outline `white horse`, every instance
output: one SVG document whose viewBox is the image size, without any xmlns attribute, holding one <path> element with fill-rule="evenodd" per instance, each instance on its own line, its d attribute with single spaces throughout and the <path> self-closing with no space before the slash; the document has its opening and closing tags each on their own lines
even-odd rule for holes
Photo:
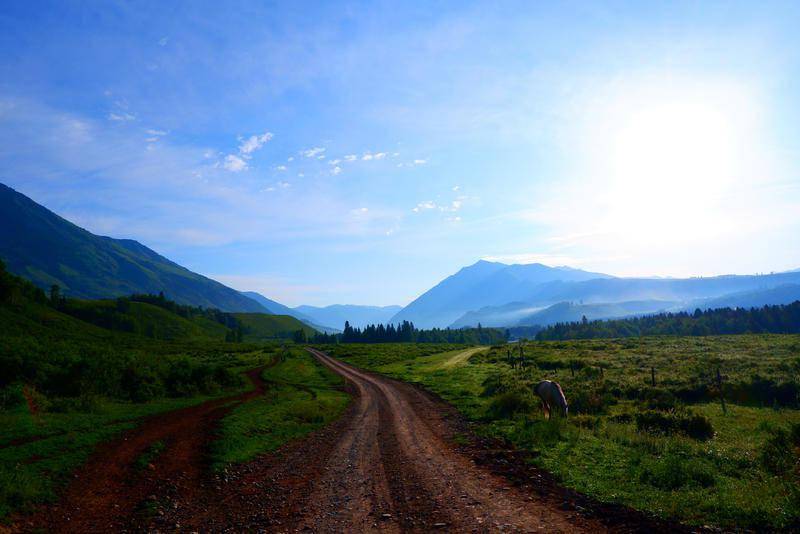
<svg viewBox="0 0 800 534">
<path fill-rule="evenodd" d="M 537 384 L 533 389 L 536 394 L 541 398 L 543 412 L 548 420 L 554 408 L 557 414 L 566 417 L 568 413 L 568 405 L 562 389 L 558 383 L 548 380 L 544 380 Z"/>
</svg>

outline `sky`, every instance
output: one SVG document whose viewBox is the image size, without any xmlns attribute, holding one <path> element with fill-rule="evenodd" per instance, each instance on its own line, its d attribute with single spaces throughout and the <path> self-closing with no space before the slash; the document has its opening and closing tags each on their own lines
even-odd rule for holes
<svg viewBox="0 0 800 534">
<path fill-rule="evenodd" d="M 137 240 L 184 266 L 241 290 L 254 290 L 287 304 L 406 304 L 445 277 L 478 260 L 564 265 L 624 276 L 685 276 L 782 271 L 800 267 L 800 4 L 796 2 L 404 2 L 2 2 L 0 14 L 0 180 L 93 233 Z"/>
</svg>

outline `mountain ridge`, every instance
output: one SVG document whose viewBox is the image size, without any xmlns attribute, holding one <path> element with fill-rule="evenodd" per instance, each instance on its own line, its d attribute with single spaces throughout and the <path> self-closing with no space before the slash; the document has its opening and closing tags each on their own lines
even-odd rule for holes
<svg viewBox="0 0 800 534">
<path fill-rule="evenodd" d="M 223 311 L 240 312 L 266 312 L 265 308 L 255 301 L 216 281 L 185 268 L 133 239 L 118 239 L 94 234 L 65 219 L 21 193 L 0 182 L 0 257 L 5 261 L 10 272 L 28 279 L 38 286 L 47 289 L 54 284 L 59 285 L 64 294 L 71 297 L 89 299 L 111 298 L 137 293 L 157 293 L 162 291 L 178 303 L 217 308 Z"/>
</svg>

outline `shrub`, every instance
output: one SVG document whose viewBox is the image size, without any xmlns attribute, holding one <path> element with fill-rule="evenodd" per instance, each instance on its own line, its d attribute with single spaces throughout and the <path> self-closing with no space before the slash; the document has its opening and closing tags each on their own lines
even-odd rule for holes
<svg viewBox="0 0 800 534">
<path fill-rule="evenodd" d="M 519 413 L 530 413 L 536 405 L 532 394 L 527 390 L 521 387 L 517 387 L 512 390 L 506 391 L 494 397 L 489 404 L 487 411 L 487 415 L 493 419 L 509 419 Z"/>
<path fill-rule="evenodd" d="M 649 389 L 644 394 L 644 403 L 647 408 L 651 410 L 669 411 L 677 409 L 677 399 L 671 391 L 660 389 Z"/>
<path fill-rule="evenodd" d="M 644 462 L 639 475 L 640 481 L 663 490 L 676 490 L 688 485 L 693 484 L 702 487 L 709 487 L 715 485 L 715 477 L 711 466 L 702 460 L 691 458 L 677 452 L 670 452 L 663 457 L 653 461 Z"/>
<path fill-rule="evenodd" d="M 570 413 L 583 414 L 599 414 L 605 412 L 606 408 L 606 397 L 600 390 L 594 389 L 590 389 L 576 388 L 575 391 L 570 393 L 569 402 Z"/>
<path fill-rule="evenodd" d="M 481 395 L 483 397 L 491 397 L 508 391 L 516 384 L 513 376 L 506 372 L 497 372 L 489 375 L 481 384 L 483 389 Z"/>
<path fill-rule="evenodd" d="M 713 427 L 709 419 L 702 415 L 689 412 L 671 412 L 645 411 L 636 415 L 636 421 L 637 431 L 659 434 L 670 435 L 681 433 L 697 440 L 708 440 L 714 435 Z"/>
<path fill-rule="evenodd" d="M 22 389 L 23 389 L 22 384 L 14 384 L 0 389 L 0 409 L 4 410 L 13 408 L 22 404 L 25 400 Z"/>
<path fill-rule="evenodd" d="M 776 428 L 769 430 L 769 436 L 762 447 L 760 453 L 760 460 L 763 466 L 770 472 L 776 475 L 782 475 L 794 472 L 800 475 L 800 459 L 798 456 L 798 450 L 800 447 L 800 423 L 795 423 L 789 429 L 783 428 Z"/>
</svg>

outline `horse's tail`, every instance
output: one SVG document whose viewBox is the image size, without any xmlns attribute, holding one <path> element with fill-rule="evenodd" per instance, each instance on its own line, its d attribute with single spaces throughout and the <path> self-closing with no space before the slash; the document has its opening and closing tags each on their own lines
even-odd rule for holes
<svg viewBox="0 0 800 534">
<path fill-rule="evenodd" d="M 566 398 L 560 385 L 558 382 L 552 382 L 556 387 L 558 395 L 557 399 L 562 411 L 564 416 L 567 416 L 568 412 L 568 404 Z"/>
</svg>

